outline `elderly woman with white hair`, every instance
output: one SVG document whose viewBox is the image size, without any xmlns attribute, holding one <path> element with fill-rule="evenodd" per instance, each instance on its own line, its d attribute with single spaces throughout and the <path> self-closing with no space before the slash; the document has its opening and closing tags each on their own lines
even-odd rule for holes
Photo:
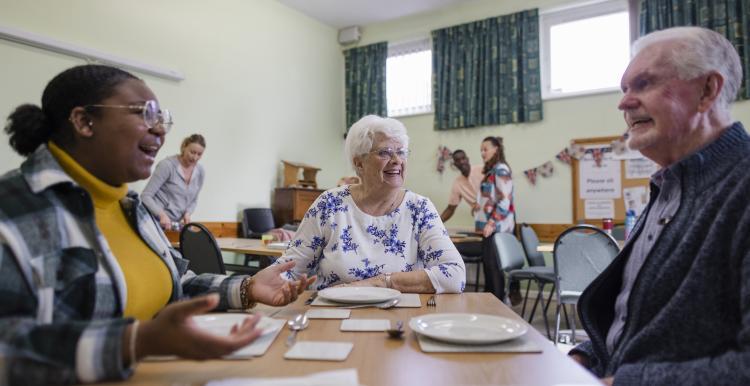
<svg viewBox="0 0 750 386">
<path fill-rule="evenodd" d="M 409 139 L 403 124 L 397 120 L 370 115 L 362 118 L 351 127 L 346 140 L 345 154 L 362 183 L 346 185 L 326 191 L 309 208 L 294 238 L 277 264 L 292 260 L 296 262 L 294 270 L 285 274 L 290 280 L 302 274 L 318 274 L 318 279 L 312 286 L 318 290 L 338 285 L 386 287 L 413 293 L 462 293 L 466 282 L 465 269 L 462 259 L 451 241 L 435 207 L 429 199 L 403 188 L 409 151 L 408 146 Z"/>
</svg>

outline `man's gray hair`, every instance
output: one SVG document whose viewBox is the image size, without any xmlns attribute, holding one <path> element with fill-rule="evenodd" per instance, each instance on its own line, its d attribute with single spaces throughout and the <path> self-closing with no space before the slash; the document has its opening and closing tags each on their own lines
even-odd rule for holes
<svg viewBox="0 0 750 386">
<path fill-rule="evenodd" d="M 711 71 L 718 71 L 724 77 L 724 84 L 718 99 L 718 106 L 721 111 L 728 112 L 729 106 L 736 98 L 742 79 L 742 70 L 739 56 L 733 45 L 722 35 L 712 30 L 700 27 L 675 27 L 649 33 L 633 43 L 633 56 L 657 42 L 676 42 L 676 46 L 671 50 L 668 59 L 677 72 L 680 79 L 687 80 L 703 75 Z"/>
<path fill-rule="evenodd" d="M 366 154 L 372 150 L 373 140 L 375 134 L 380 133 L 389 138 L 395 139 L 400 142 L 403 146 L 408 148 L 409 140 L 405 126 L 400 121 L 390 118 L 385 118 L 375 115 L 367 115 L 362 118 L 352 125 L 348 132 L 345 144 L 345 156 L 351 167 L 354 168 L 353 159 L 358 156 Z"/>
</svg>

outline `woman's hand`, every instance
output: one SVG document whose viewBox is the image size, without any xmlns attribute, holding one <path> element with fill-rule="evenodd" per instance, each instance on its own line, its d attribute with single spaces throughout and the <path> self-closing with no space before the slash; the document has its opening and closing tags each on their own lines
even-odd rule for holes
<svg viewBox="0 0 750 386">
<path fill-rule="evenodd" d="M 280 275 L 291 269 L 296 265 L 294 261 L 284 263 L 270 266 L 260 271 L 254 275 L 254 282 L 250 291 L 252 300 L 274 306 L 282 306 L 294 301 L 306 288 L 316 280 L 316 275 L 308 279 L 304 274 L 300 276 L 299 280 L 291 282 L 283 279 Z"/>
<path fill-rule="evenodd" d="M 219 302 L 219 297 L 216 293 L 170 304 L 160 311 L 154 319 L 142 322 L 137 330 L 136 343 L 136 358 L 140 359 L 149 355 L 176 355 L 180 357 L 192 359 L 202 359 L 217 358 L 231 353 L 249 344 L 261 334 L 261 330 L 255 328 L 260 319 L 259 315 L 246 318 L 240 325 L 233 326 L 228 336 L 215 335 L 199 328 L 192 320 L 192 316 L 202 314 L 215 308 Z"/>
<path fill-rule="evenodd" d="M 190 223 L 191 221 L 191 219 L 190 214 L 187 213 L 186 212 L 181 220 L 181 225 L 183 225 L 183 226 Z"/>
<path fill-rule="evenodd" d="M 171 227 L 171 221 L 170 219 L 165 212 L 163 212 L 159 214 L 159 223 L 163 230 L 169 230 Z"/>
<path fill-rule="evenodd" d="M 483 229 L 483 236 L 486 238 L 491 236 L 495 231 L 495 223 L 492 221 L 488 221 L 485 225 Z"/>
</svg>

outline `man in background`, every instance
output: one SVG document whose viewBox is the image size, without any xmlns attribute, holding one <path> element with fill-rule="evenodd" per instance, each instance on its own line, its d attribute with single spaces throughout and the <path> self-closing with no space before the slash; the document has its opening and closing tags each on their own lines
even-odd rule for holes
<svg viewBox="0 0 750 386">
<path fill-rule="evenodd" d="M 463 150 L 456 150 L 452 153 L 453 165 L 461 172 L 455 179 L 452 185 L 448 205 L 441 214 L 441 219 L 444 223 L 451 218 L 462 199 L 472 208 L 472 212 L 478 208 L 476 201 L 479 188 L 482 178 L 482 165 L 471 166 L 469 159 Z"/>
<path fill-rule="evenodd" d="M 750 236 L 750 138 L 742 124 L 731 119 L 729 110 L 742 81 L 740 58 L 732 44 L 719 33 L 699 27 L 681 27 L 658 31 L 640 38 L 633 46 L 634 56 L 621 80 L 623 96 L 619 105 L 628 126 L 628 145 L 663 167 L 651 177 L 651 198 L 621 253 L 583 293 L 578 304 L 581 320 L 591 340 L 573 349 L 570 355 L 610 385 L 750 385 Z"/>
</svg>

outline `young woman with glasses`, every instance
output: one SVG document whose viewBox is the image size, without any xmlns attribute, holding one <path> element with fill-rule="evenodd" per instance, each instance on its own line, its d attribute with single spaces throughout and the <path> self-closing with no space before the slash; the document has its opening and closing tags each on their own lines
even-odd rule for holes
<svg viewBox="0 0 750 386">
<path fill-rule="evenodd" d="M 172 121 L 167 111 L 160 108 L 157 98 L 143 81 L 124 71 L 109 66 L 89 65 L 70 68 L 50 80 L 43 93 L 41 106 L 23 104 L 10 114 L 6 128 L 13 148 L 26 159 L 19 168 L 0 178 L 0 357 L 3 361 L 0 384 L 66 384 L 127 378 L 140 358 L 150 355 L 171 355 L 199 359 L 220 357 L 241 348 L 260 335 L 255 316 L 234 327 L 228 337 L 215 336 L 197 328 L 190 317 L 207 311 L 251 307 L 257 301 L 280 306 L 294 300 L 309 282 L 303 276 L 298 282 L 287 282 L 278 275 L 293 267 L 293 263 L 261 271 L 252 278 L 247 276 L 219 277 L 207 274 L 197 276 L 186 268 L 188 264 L 168 243 L 162 231 L 127 183 L 147 178 Z"/>
</svg>

